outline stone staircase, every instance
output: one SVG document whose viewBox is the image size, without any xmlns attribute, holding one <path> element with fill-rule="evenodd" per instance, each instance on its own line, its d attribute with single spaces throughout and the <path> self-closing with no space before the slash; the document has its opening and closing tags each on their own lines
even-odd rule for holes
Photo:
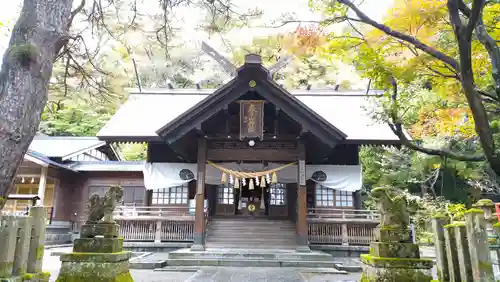
<svg viewBox="0 0 500 282">
<path fill-rule="evenodd" d="M 233 217 L 235 218 L 215 218 L 210 221 L 207 227 L 206 248 L 221 248 L 225 249 L 250 248 L 254 247 L 261 249 L 295 249 L 296 245 L 296 230 L 295 223 L 287 220 L 269 220 L 265 218 Z"/>
</svg>

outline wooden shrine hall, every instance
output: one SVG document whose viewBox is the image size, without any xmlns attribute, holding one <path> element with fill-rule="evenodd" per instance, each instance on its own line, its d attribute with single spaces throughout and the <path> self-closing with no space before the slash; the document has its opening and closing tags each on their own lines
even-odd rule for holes
<svg viewBox="0 0 500 282">
<path fill-rule="evenodd" d="M 274 81 L 258 55 L 249 54 L 233 79 L 215 91 L 206 89 L 144 89 L 140 92 L 132 92 L 129 98 L 98 134 L 98 138 L 111 143 L 130 142 L 147 143 L 147 161 L 143 170 L 145 193 L 140 205 L 134 202 L 125 203 L 115 214 L 126 240 L 165 242 L 170 241 L 193 241 L 192 249 L 202 249 L 206 246 L 225 247 L 253 244 L 265 246 L 289 247 L 307 251 L 313 244 L 368 245 L 378 218 L 375 212 L 361 209 L 362 172 L 358 154 L 361 145 L 391 145 L 400 143 L 387 126 L 372 120 L 362 109 L 369 101 L 364 92 L 308 91 L 304 90 L 288 91 Z"/>
</svg>

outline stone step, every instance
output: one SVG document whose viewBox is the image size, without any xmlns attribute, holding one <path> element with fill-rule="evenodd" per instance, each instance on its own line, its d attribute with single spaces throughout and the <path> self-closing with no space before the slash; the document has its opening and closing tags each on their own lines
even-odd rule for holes
<svg viewBox="0 0 500 282">
<path fill-rule="evenodd" d="M 335 274 L 344 275 L 349 274 L 345 271 L 340 270 L 333 268 L 312 268 L 303 267 L 299 268 L 296 268 L 296 270 L 302 273 L 326 274 Z M 164 267 L 155 269 L 152 271 L 165 272 L 196 272 L 202 268 L 204 268 L 201 266 L 166 266 Z"/>
<path fill-rule="evenodd" d="M 236 243 L 231 243 L 233 244 L 224 243 L 206 243 L 206 247 L 211 248 L 227 248 L 240 249 L 244 249 L 248 248 L 248 245 L 245 245 L 240 242 Z M 281 245 L 282 244 L 264 245 L 260 244 L 259 247 L 264 247 L 271 250 L 278 250 L 282 249 L 289 250 L 293 250 L 297 249 L 295 244 Z"/>
<path fill-rule="evenodd" d="M 308 267 L 312 268 L 316 267 L 325 268 L 334 268 L 334 261 L 289 261 L 254 259 L 188 259 L 182 258 L 184 259 L 168 259 L 167 266 L 221 266 L 244 267 Z"/>
<path fill-rule="evenodd" d="M 324 261 L 336 263 L 330 254 L 322 252 L 299 253 L 294 251 L 271 251 L 265 250 L 259 251 L 251 250 L 253 251 L 243 250 L 236 251 L 234 250 L 226 250 L 222 249 L 218 250 L 211 250 L 207 247 L 207 251 L 192 251 L 188 249 L 175 251 L 169 253 L 169 259 L 180 259 L 184 258 L 197 259 L 250 259 L 254 260 L 257 259 L 287 261 Z"/>
<path fill-rule="evenodd" d="M 266 233 L 262 232 L 250 233 L 240 233 L 234 232 L 236 233 L 220 232 L 209 231 L 205 234 L 209 237 L 212 236 L 214 237 L 225 238 L 231 239 L 229 238 L 262 238 L 269 239 L 278 238 L 295 239 L 296 237 L 295 233 Z"/>
<path fill-rule="evenodd" d="M 345 265 L 341 263 L 335 263 L 334 265 L 336 269 L 352 273 L 358 273 L 363 271 L 363 269 L 361 265 Z"/>
</svg>

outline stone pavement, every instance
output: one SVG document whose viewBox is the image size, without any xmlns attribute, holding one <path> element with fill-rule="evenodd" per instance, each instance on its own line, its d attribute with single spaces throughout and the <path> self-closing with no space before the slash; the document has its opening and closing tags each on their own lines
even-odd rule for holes
<svg viewBox="0 0 500 282">
<path fill-rule="evenodd" d="M 204 267 L 197 272 L 173 272 L 133 269 L 130 271 L 135 282 L 282 282 L 352 282 L 359 281 L 360 273 L 355 273 L 347 275 L 315 274 L 302 273 L 292 268 L 287 268 L 227 267 Z M 71 248 L 59 248 L 55 249 L 46 249 L 43 264 L 43 270 L 51 273 L 50 281 L 56 281 L 59 270 L 61 264 L 58 256 L 52 256 L 51 252 L 70 252 Z"/>
</svg>

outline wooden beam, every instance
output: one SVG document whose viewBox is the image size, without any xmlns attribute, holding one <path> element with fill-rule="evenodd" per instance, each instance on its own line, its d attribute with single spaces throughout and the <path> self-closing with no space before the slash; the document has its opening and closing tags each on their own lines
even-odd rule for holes
<svg viewBox="0 0 500 282">
<path fill-rule="evenodd" d="M 298 151 L 294 150 L 263 149 L 255 150 L 257 149 L 210 149 L 207 154 L 207 158 L 212 161 L 239 161 L 237 160 L 246 161 L 264 161 L 262 160 L 271 161 L 296 161 L 299 155 Z"/>
</svg>

